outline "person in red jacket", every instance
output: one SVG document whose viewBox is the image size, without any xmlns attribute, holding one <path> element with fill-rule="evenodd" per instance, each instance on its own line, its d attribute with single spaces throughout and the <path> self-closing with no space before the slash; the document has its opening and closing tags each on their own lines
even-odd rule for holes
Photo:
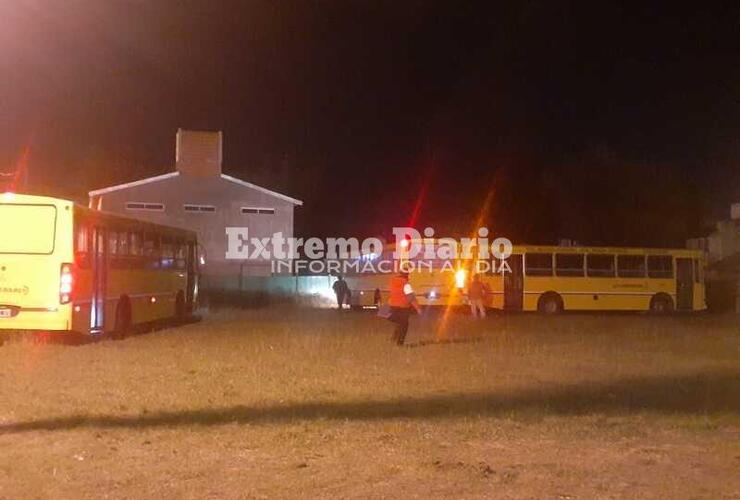
<svg viewBox="0 0 740 500">
<path fill-rule="evenodd" d="M 471 315 L 475 318 L 486 318 L 485 301 L 489 293 L 490 295 L 490 289 L 487 283 L 481 281 L 479 274 L 475 274 L 469 286 L 468 297 L 471 311 Z"/>
<path fill-rule="evenodd" d="M 412 287 L 409 281 L 409 277 L 407 272 L 402 271 L 397 275 L 392 277 L 390 283 L 389 305 L 391 310 L 390 320 L 396 324 L 392 339 L 398 346 L 403 345 L 409 328 L 409 318 L 412 307 L 419 315 L 421 311 Z"/>
</svg>

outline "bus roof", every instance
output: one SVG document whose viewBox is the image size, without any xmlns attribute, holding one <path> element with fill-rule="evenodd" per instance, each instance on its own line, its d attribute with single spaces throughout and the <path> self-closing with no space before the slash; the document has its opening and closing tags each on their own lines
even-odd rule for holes
<svg viewBox="0 0 740 500">
<path fill-rule="evenodd" d="M 694 256 L 701 256 L 704 252 L 699 250 L 680 248 L 650 247 L 620 247 L 598 246 L 565 246 L 549 245 L 521 244 L 513 243 L 513 253 L 591 253 L 614 254 L 664 254 Z M 421 245 L 423 251 L 424 240 L 420 239 L 410 240 L 411 244 Z M 389 243 L 385 245 L 385 249 L 392 250 L 396 250 L 396 243 Z M 432 238 L 436 246 L 439 238 Z M 489 246 L 493 241 L 489 237 Z"/>
<path fill-rule="evenodd" d="M 75 217 L 79 216 L 86 220 L 99 221 L 109 224 L 114 224 L 119 227 L 128 229 L 149 230 L 175 237 L 190 239 L 196 239 L 197 233 L 191 230 L 158 224 L 103 211 L 94 210 L 76 203 L 73 201 L 59 198 L 13 193 L 1 193 L 0 198 L 0 204 L 48 204 L 48 205 L 73 207 Z"/>
<path fill-rule="evenodd" d="M 109 224 L 113 224 L 123 229 L 148 231 L 148 230 L 169 236 L 183 238 L 192 240 L 196 239 L 197 233 L 191 230 L 149 222 L 108 212 L 96 210 L 76 204 L 74 208 L 75 214 L 85 220 L 100 221 Z"/>
<path fill-rule="evenodd" d="M 521 253 L 534 252 L 555 253 L 586 253 L 619 254 L 660 254 L 683 255 L 697 256 L 704 253 L 700 250 L 694 250 L 681 248 L 641 247 L 609 247 L 587 246 L 567 246 L 545 245 L 514 244 L 514 251 Z"/>
</svg>

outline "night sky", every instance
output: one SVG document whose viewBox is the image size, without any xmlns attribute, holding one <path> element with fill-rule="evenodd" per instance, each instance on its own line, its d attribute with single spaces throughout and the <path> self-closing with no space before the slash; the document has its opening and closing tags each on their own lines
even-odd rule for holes
<svg viewBox="0 0 740 500">
<path fill-rule="evenodd" d="M 305 200 L 297 212 L 297 232 L 302 235 L 386 234 L 394 224 L 432 225 L 441 233 L 469 233 L 480 213 L 491 230 L 519 242 L 548 243 L 571 237 L 584 244 L 679 245 L 704 231 L 712 220 L 728 217 L 730 201 L 740 201 L 740 10 L 732 4 L 683 10 L 673 3 L 625 6 L 599 2 L 312 1 L 291 2 L 0 0 L 0 171 L 12 169 L 27 147 L 30 188 L 85 200 L 87 190 L 171 171 L 174 163 L 174 136 L 177 128 L 223 130 L 225 172 Z"/>
</svg>

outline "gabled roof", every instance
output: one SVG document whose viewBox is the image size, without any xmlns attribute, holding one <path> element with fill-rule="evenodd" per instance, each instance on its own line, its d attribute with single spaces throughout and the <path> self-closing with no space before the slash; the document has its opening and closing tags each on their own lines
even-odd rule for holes
<svg viewBox="0 0 740 500">
<path fill-rule="evenodd" d="M 235 183 L 242 186 L 251 188 L 269 195 L 276 197 L 294 204 L 299 206 L 304 205 L 302 201 L 279 193 L 245 181 L 239 179 L 225 174 L 221 174 L 220 177 L 225 180 Z"/>
<path fill-rule="evenodd" d="M 113 186 L 88 192 L 89 197 L 101 195 L 133 187 L 144 185 L 179 176 L 179 172 L 170 172 L 170 173 Z M 233 183 L 256 190 L 258 191 L 294 204 L 299 206 L 304 205 L 302 201 L 282 194 L 262 187 L 225 174 L 221 174 L 220 178 Z"/>
<path fill-rule="evenodd" d="M 143 179 L 127 183 L 117 185 L 88 192 L 88 196 L 95 196 L 134 187 L 143 185 L 179 176 L 179 172 L 170 172 L 170 173 Z"/>
</svg>

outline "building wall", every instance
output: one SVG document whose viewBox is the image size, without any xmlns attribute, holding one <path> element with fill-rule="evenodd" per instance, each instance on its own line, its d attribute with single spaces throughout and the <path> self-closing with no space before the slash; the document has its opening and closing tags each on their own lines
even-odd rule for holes
<svg viewBox="0 0 740 500">
<path fill-rule="evenodd" d="M 225 259 L 227 243 L 225 227 L 248 227 L 250 237 L 271 237 L 273 233 L 280 232 L 287 238 L 293 236 L 294 206 L 292 202 L 259 190 L 238 184 L 218 176 L 204 177 L 180 173 L 179 175 L 98 195 L 91 198 L 92 207 L 135 218 L 197 231 L 199 236 L 206 263 L 202 270 L 205 286 L 220 288 L 221 284 L 240 276 L 266 276 L 271 274 L 270 262 L 265 260 L 234 261 Z M 130 210 L 126 208 L 126 202 L 159 203 L 166 205 L 163 211 Z M 216 212 L 188 212 L 183 209 L 185 204 L 216 206 Z M 241 214 L 241 207 L 274 208 L 275 214 Z"/>
</svg>

